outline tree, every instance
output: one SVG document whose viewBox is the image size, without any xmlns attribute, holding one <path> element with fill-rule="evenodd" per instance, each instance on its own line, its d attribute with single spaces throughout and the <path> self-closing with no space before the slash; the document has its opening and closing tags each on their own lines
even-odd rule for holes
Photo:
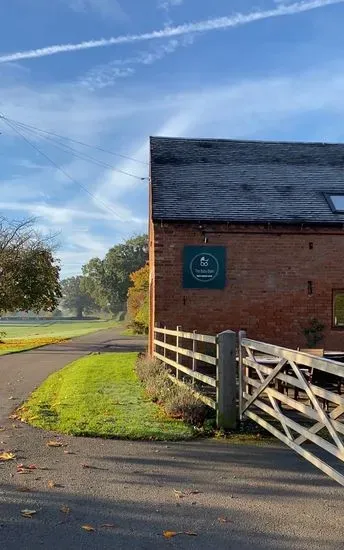
<svg viewBox="0 0 344 550">
<path fill-rule="evenodd" d="M 141 235 L 128 240 L 125 243 L 116 245 L 110 249 L 103 260 L 96 257 L 83 267 L 83 274 L 85 278 L 83 283 L 83 287 L 92 297 L 101 308 L 108 307 L 113 314 L 124 310 L 126 306 L 128 291 L 131 283 L 130 278 L 130 274 L 136 271 L 145 265 L 148 258 L 148 239 L 147 235 Z"/>
<path fill-rule="evenodd" d="M 61 303 L 64 308 L 75 311 L 77 319 L 82 319 L 85 312 L 88 313 L 98 308 L 93 298 L 82 290 L 82 284 L 83 276 L 78 276 L 72 277 L 66 279 L 61 282 L 62 294 L 63 298 Z"/>
<path fill-rule="evenodd" d="M 81 290 L 86 294 L 92 297 L 92 298 L 99 308 L 106 310 L 108 307 L 108 294 L 104 286 L 104 276 L 103 261 L 98 258 L 92 258 L 82 269 L 83 276 L 80 285 Z"/>
<path fill-rule="evenodd" d="M 133 284 L 129 289 L 128 294 L 128 313 L 131 319 L 132 325 L 136 332 L 143 333 L 147 333 L 149 326 L 149 266 L 147 265 L 130 275 L 130 279 Z"/>
<path fill-rule="evenodd" d="M 15 221 L 10 221 L 1 216 L 0 221 L 0 311 L 13 311 L 19 309 L 25 311 L 32 310 L 36 312 L 40 310 L 51 311 L 55 309 L 61 296 L 59 277 L 60 267 L 53 254 L 53 237 L 43 237 L 35 230 L 35 220 Z"/>
</svg>

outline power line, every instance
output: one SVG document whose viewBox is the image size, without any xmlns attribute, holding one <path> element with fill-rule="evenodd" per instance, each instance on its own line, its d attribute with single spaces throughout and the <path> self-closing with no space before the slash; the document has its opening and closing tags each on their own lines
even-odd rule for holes
<svg viewBox="0 0 344 550">
<path fill-rule="evenodd" d="M 60 166 L 52 159 L 48 155 L 42 151 L 24 135 L 23 135 L 21 131 L 9 122 L 5 117 L 0 115 L 0 118 L 15 132 L 31 147 L 42 156 L 45 158 L 57 169 L 66 177 L 75 184 L 79 186 L 83 190 L 97 202 L 114 215 L 122 221 L 125 221 L 117 212 L 91 192 L 86 186 L 82 184 L 71 176 Z"/>
<path fill-rule="evenodd" d="M 119 169 L 108 163 L 93 157 L 73 148 L 66 144 L 55 140 L 54 138 L 47 136 L 43 136 L 38 133 L 38 131 L 27 128 L 25 128 L 25 132 L 31 132 L 35 137 L 46 140 L 50 142 L 57 148 L 63 151 L 71 154 L 77 158 L 93 164 L 113 170 L 120 173 L 134 178 L 138 180 L 143 181 L 149 178 L 140 177 Z M 18 123 L 11 123 L 15 126 L 21 128 L 24 132 L 24 130 Z"/>
<path fill-rule="evenodd" d="M 0 117 L 13 123 L 19 124 L 24 127 L 25 127 L 65 140 L 70 141 L 75 143 L 92 149 L 92 148 L 111 155 L 136 162 L 147 166 L 149 163 L 134 158 L 132 157 L 111 151 L 95 145 L 91 145 L 85 142 L 61 135 L 55 132 L 44 130 L 32 125 L 27 124 L 17 120 L 6 117 L 3 115 Z"/>
</svg>

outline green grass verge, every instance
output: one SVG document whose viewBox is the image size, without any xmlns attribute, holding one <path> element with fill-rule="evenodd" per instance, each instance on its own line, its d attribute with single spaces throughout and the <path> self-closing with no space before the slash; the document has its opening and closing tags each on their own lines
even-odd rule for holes
<svg viewBox="0 0 344 550">
<path fill-rule="evenodd" d="M 47 323 L 41 324 L 30 324 L 24 325 L 20 324 L 16 325 L 10 324 L 0 324 L 0 331 L 6 331 L 6 337 L 3 344 L 0 344 L 0 355 L 30 350 L 51 343 L 54 343 L 54 339 L 60 341 L 106 329 L 119 327 L 120 323 L 113 321 L 74 321 L 68 322 L 58 321 L 47 321 Z M 53 339 L 50 343 L 49 339 Z"/>
<path fill-rule="evenodd" d="M 162 409 L 147 398 L 135 372 L 137 353 L 111 353 L 87 356 L 69 365 L 60 371 L 52 375 L 37 389 L 20 409 L 20 415 L 23 420 L 37 427 L 73 435 L 112 438 L 163 440 L 179 440 L 194 437 L 194 429 L 180 420 L 172 419 L 166 416 Z"/>
</svg>

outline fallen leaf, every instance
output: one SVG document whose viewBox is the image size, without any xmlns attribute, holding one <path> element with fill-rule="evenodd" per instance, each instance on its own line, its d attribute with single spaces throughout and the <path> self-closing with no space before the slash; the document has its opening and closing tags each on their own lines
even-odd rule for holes
<svg viewBox="0 0 344 550">
<path fill-rule="evenodd" d="M 34 510 L 25 509 L 21 511 L 21 514 L 23 517 L 30 518 L 38 512 L 35 510 Z"/>
<path fill-rule="evenodd" d="M 65 514 L 69 514 L 71 511 L 72 510 L 68 507 L 69 506 L 63 505 L 60 510 L 61 512 Z"/>
<path fill-rule="evenodd" d="M 76 454 L 74 452 L 67 450 L 62 451 L 65 453 L 63 454 L 69 454 L 71 455 Z"/>
<path fill-rule="evenodd" d="M 49 480 L 48 483 L 48 488 L 52 488 L 56 487 L 56 484 L 51 480 Z"/>
<path fill-rule="evenodd" d="M 182 534 L 180 532 L 170 531 L 166 530 L 168 531 L 163 531 L 163 536 L 168 539 L 172 538 L 178 535 L 178 534 Z"/>
<path fill-rule="evenodd" d="M 227 518 L 223 517 L 219 517 L 218 520 L 221 523 L 232 523 L 232 521 Z"/>
<path fill-rule="evenodd" d="M 16 399 L 12 396 L 11 396 L 7 399 L 12 400 Z"/>
<path fill-rule="evenodd" d="M 5 452 L 0 452 L 0 461 L 6 461 L 13 460 L 17 457 L 16 456 L 14 453 L 10 452 L 7 452 L 3 451 Z"/>
<path fill-rule="evenodd" d="M 6 428 L 2 427 L 0 427 L 0 432 L 2 432 L 6 430 Z"/>
<path fill-rule="evenodd" d="M 104 528 L 108 528 L 110 529 L 117 528 L 117 526 L 113 524 L 103 524 L 99 527 Z"/>
<path fill-rule="evenodd" d="M 28 492 L 32 492 L 32 489 L 28 487 L 17 487 L 16 490 L 18 492 L 26 493 Z"/>
<path fill-rule="evenodd" d="M 195 536 L 197 536 L 197 533 L 188 531 L 186 532 L 165 531 L 164 531 L 163 532 L 163 536 L 168 539 L 172 538 L 178 535 Z"/>
<path fill-rule="evenodd" d="M 179 498 L 184 498 L 186 496 L 183 492 L 183 491 L 178 490 L 174 489 L 173 490 L 173 491 L 176 497 Z"/>
<path fill-rule="evenodd" d="M 28 467 L 28 469 L 33 470 L 37 469 L 37 466 L 33 464 L 30 464 Z"/>
<path fill-rule="evenodd" d="M 17 469 L 17 473 L 20 474 L 31 474 L 32 472 L 32 470 L 28 468 L 24 467 L 22 467 L 18 466 Z"/>
<path fill-rule="evenodd" d="M 88 532 L 94 532 L 96 531 L 95 528 L 90 525 L 86 524 L 87 525 L 83 525 L 82 528 L 83 529 Z"/>
<path fill-rule="evenodd" d="M 50 447 L 63 447 L 64 445 L 63 443 L 58 441 L 52 440 L 50 441 L 48 441 L 46 445 Z"/>
</svg>

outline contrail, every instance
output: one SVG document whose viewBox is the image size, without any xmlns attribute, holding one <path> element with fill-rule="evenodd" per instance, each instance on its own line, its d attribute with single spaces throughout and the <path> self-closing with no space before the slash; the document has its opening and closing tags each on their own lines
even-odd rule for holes
<svg viewBox="0 0 344 550">
<path fill-rule="evenodd" d="M 17 52 L 0 56 L 0 63 L 49 56 L 64 53 L 122 44 L 132 43 L 173 37 L 193 33 L 199 33 L 225 29 L 248 24 L 257 21 L 277 17 L 292 15 L 344 2 L 344 0 L 309 0 L 286 5 L 283 4 L 273 9 L 262 11 L 257 11 L 246 14 L 239 13 L 232 16 L 212 19 L 170 27 L 159 30 L 141 34 L 127 35 L 105 39 L 94 40 L 73 44 L 65 44 L 55 45 L 37 49 Z"/>
</svg>

